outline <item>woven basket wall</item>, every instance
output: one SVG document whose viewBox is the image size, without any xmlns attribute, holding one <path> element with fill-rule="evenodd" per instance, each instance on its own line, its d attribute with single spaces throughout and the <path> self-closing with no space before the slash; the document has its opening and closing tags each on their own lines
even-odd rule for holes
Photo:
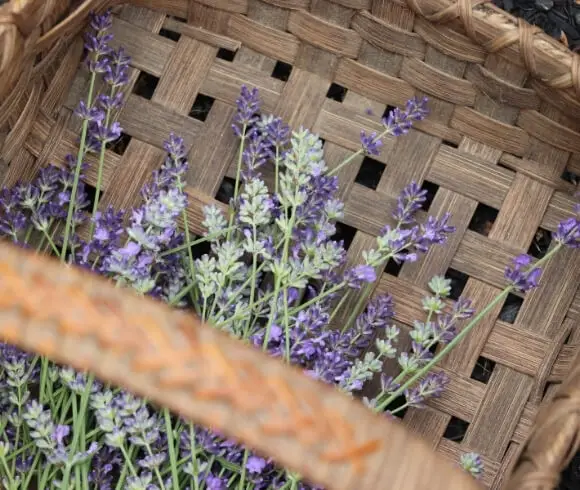
<svg viewBox="0 0 580 490">
<path fill-rule="evenodd" d="M 529 251 L 538 232 L 551 231 L 572 211 L 575 185 L 561 178 L 565 172 L 580 174 L 580 61 L 563 46 L 485 3 L 472 8 L 467 0 L 456 3 L 443 0 L 325 0 L 135 0 L 118 7 L 114 27 L 115 43 L 124 45 L 133 59 L 129 100 L 119 119 L 125 131 L 123 144 L 106 153 L 102 206 L 131 207 L 139 201 L 138 191 L 163 158 L 162 141 L 171 130 L 184 137 L 189 151 L 190 226 L 199 233 L 203 206 L 212 202 L 234 173 L 237 143 L 229 127 L 241 84 L 259 87 L 266 111 L 280 116 L 294 127 L 309 126 L 324 139 L 326 160 L 331 168 L 359 147 L 359 130 L 377 130 L 382 113 L 416 95 L 429 96 L 431 115 L 406 137 L 386 141 L 381 156 L 373 160 L 360 158 L 340 172 L 341 196 L 347 205 L 342 232 L 349 238 L 349 263 L 358 263 L 390 216 L 394 200 L 404 185 L 415 179 L 435 194 L 428 210 L 432 215 L 450 211 L 457 230 L 446 247 L 435 247 L 421 262 L 383 273 L 376 290 L 394 295 L 398 321 L 404 326 L 421 316 L 420 298 L 431 275 L 448 273 L 480 309 L 504 287 L 503 270 L 512 255 Z M 441 366 L 453 377 L 449 390 L 425 410 L 409 410 L 404 417 L 409 428 L 431 442 L 433 448 L 454 460 L 465 450 L 482 453 L 486 467 L 485 486 L 498 489 L 504 482 L 529 432 L 540 403 L 569 372 L 580 341 L 580 254 L 565 251 L 548 265 L 540 288 L 526 297 L 514 318 L 518 298 L 510 298 L 511 315 L 500 304 Z M 78 36 L 89 11 L 112 3 L 104 1 L 67 2 L 29 1 L 23 12 L 0 15 L 0 41 L 4 49 L 0 61 L 0 181 L 4 186 L 32 178 L 43 165 L 60 162 L 76 145 L 77 124 L 71 113 L 85 88 L 85 79 L 78 69 L 83 43 Z M 449 440 L 448 426 L 463 427 L 461 439 Z M 96 174 L 88 171 L 88 184 L 95 184 Z"/>
</svg>

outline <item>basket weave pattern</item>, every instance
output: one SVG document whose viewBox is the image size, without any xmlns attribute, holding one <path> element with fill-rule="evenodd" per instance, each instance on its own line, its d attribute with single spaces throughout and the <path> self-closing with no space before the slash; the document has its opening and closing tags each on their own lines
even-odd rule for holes
<svg viewBox="0 0 580 490">
<path fill-rule="evenodd" d="M 404 138 L 387 140 L 377 161 L 382 172 L 371 187 L 360 184 L 361 157 L 338 173 L 345 210 L 344 224 L 355 232 L 348 251 L 349 264 L 360 263 L 362 251 L 373 246 L 376 234 L 389 221 L 396 195 L 411 180 L 438 186 L 429 214 L 451 213 L 457 230 L 447 246 L 435 248 L 417 264 L 404 264 L 397 276 L 385 273 L 378 279 L 377 291 L 394 295 L 398 322 L 404 327 L 421 316 L 420 299 L 429 278 L 452 269 L 470 276 L 462 293 L 481 309 L 503 288 L 503 268 L 514 254 L 526 252 L 540 227 L 551 232 L 573 207 L 573 185 L 559 178 L 565 170 L 580 174 L 580 89 L 578 58 L 550 39 L 482 2 L 460 2 L 383 0 L 135 0 L 119 8 L 114 27 L 115 43 L 124 45 L 133 59 L 131 94 L 119 120 L 130 140 L 124 149 L 106 152 L 102 206 L 130 207 L 138 201 L 138 191 L 163 158 L 162 141 L 171 130 L 184 137 L 189 153 L 190 228 L 199 233 L 203 206 L 213 202 L 224 179 L 234 177 L 237 143 L 229 127 L 241 83 L 260 88 L 265 112 L 273 112 L 294 127 L 305 125 L 324 138 L 326 162 L 331 168 L 360 147 L 359 131 L 379 131 L 378 117 L 390 106 L 401 105 L 414 94 L 429 96 L 431 114 Z M 544 272 L 541 287 L 525 297 L 514 323 L 498 320 L 500 304 L 441 365 L 453 379 L 444 397 L 430 402 L 428 410 L 408 410 L 405 424 L 428 440 L 434 449 L 455 460 L 464 451 L 481 452 L 486 466 L 485 486 L 499 488 L 531 427 L 548 385 L 560 382 L 569 371 L 580 340 L 580 255 L 565 251 L 552 260 Z M 19 29 L 25 35 L 31 32 L 24 56 L 14 55 L 1 79 L 20 80 L 2 103 L 0 138 L 4 138 L 0 179 L 5 185 L 32 178 L 40 167 L 50 162 L 58 163 L 76 147 L 77 122 L 70 116 L 87 83 L 77 70 L 83 42 L 71 35 L 81 30 L 89 8 L 103 7 L 107 2 L 82 2 L 80 13 L 70 17 L 56 31 Z M 470 223 L 483 205 L 498 211 L 487 235 L 471 229 Z M 486 384 L 472 378 L 472 372 L 481 357 L 496 364 Z M 454 418 L 469 424 L 461 443 L 442 437 Z M 327 97 L 333 83 L 347 90 L 341 101 Z M 32 65 L 37 49 L 31 39 L 42 39 L 42 56 Z M 208 114 L 198 115 L 200 103 L 212 104 Z M 88 184 L 96 183 L 95 165 L 87 174 Z M 43 22 L 55 25 L 57 14 Z M 153 94 L 145 91 L 155 80 Z"/>
</svg>

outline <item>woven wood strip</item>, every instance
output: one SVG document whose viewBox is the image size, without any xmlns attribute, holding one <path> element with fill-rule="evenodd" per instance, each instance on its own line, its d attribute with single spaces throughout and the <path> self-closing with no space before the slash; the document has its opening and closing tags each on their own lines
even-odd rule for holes
<svg viewBox="0 0 580 490">
<path fill-rule="evenodd" d="M 446 247 L 436 247 L 419 262 L 379 275 L 376 293 L 392 293 L 396 303 L 396 320 L 403 327 L 422 317 L 420 299 L 432 274 L 460 274 L 464 292 L 481 309 L 503 286 L 503 268 L 513 255 L 529 250 L 539 228 L 552 232 L 573 208 L 575 185 L 560 178 L 564 171 L 580 171 L 577 136 L 580 131 L 580 103 L 573 90 L 556 90 L 528 77 L 517 40 L 503 37 L 504 50 L 495 54 L 489 41 L 519 28 L 486 4 L 475 8 L 472 28 L 479 41 L 470 40 L 463 21 L 447 14 L 428 21 L 398 1 L 297 1 L 199 2 L 188 0 L 137 1 L 120 9 L 114 24 L 116 42 L 125 45 L 133 59 L 131 94 L 119 119 L 130 142 L 122 155 L 107 150 L 103 177 L 104 203 L 129 206 L 137 201 L 137 191 L 162 160 L 162 140 L 172 130 L 184 136 L 190 159 L 187 188 L 190 199 L 187 221 L 196 234 L 201 232 L 202 206 L 216 201 L 225 178 L 235 176 L 236 142 L 229 127 L 241 83 L 260 89 L 264 113 L 275 112 L 294 126 L 309 126 L 325 140 L 325 157 L 331 169 L 360 148 L 360 130 L 377 131 L 382 112 L 414 95 L 430 97 L 431 114 L 405 137 L 386 139 L 381 156 L 371 159 L 359 157 L 340 172 L 340 193 L 345 202 L 345 221 L 349 234 L 348 264 L 360 263 L 362 251 L 374 246 L 375 237 L 390 218 L 397 194 L 412 178 L 433 191 L 432 203 L 420 216 L 451 212 L 457 231 Z M 524 299 L 517 316 L 506 321 L 500 304 L 442 365 L 452 378 L 450 391 L 424 411 L 408 410 L 403 421 L 443 455 L 456 460 L 463 451 L 482 451 L 487 470 L 484 485 L 498 489 L 530 430 L 547 383 L 562 381 L 580 344 L 574 335 L 580 314 L 579 255 L 567 253 L 548 264 L 541 289 Z M 10 115 L 4 116 L 9 132 L 24 126 L 27 132 L 11 134 L 5 140 L 25 143 L 2 146 L 5 185 L 32 178 L 40 166 L 50 162 L 60 164 L 67 153 L 75 151 L 77 122 L 69 115 L 85 89 L 85 77 L 76 71 L 80 46 L 68 40 L 43 78 L 37 104 L 31 105 L 35 84 L 29 84 L 9 101 Z M 560 87 L 572 86 L 570 55 L 541 36 L 534 36 L 537 69 L 549 68 Z M 464 434 L 453 442 L 445 433 L 456 418 L 469 424 Z M 420 5 L 428 15 L 446 8 L 450 2 L 427 0 Z M 211 101 L 209 113 L 200 115 L 195 101 L 202 96 Z M 157 82 L 152 94 L 142 94 L 144 76 Z M 482 382 L 476 366 L 491 364 L 491 371 Z M 27 104 L 34 109 L 16 125 Z M 160 32 L 162 28 L 180 36 L 177 41 Z M 96 184 L 94 169 L 87 174 L 88 184 Z"/>
</svg>

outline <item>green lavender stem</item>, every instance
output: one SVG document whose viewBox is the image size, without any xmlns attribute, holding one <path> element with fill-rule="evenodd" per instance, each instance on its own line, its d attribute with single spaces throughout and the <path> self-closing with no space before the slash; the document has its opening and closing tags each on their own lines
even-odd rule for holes
<svg viewBox="0 0 580 490">
<path fill-rule="evenodd" d="M 510 285 L 505 288 L 461 330 L 457 336 L 450 342 L 430 361 L 421 369 L 417 373 L 411 377 L 386 399 L 375 407 L 375 411 L 382 412 L 409 387 L 419 380 L 426 374 L 442 359 L 465 337 L 469 334 L 472 329 L 480 322 L 482 318 L 513 291 L 514 287 Z M 562 244 L 559 243 L 541 259 L 531 266 L 533 270 L 540 267 L 544 264 L 562 248 Z"/>
<path fill-rule="evenodd" d="M 78 414 L 75 417 L 73 429 L 74 433 L 73 440 L 70 447 L 70 458 L 77 452 L 77 448 L 82 433 L 85 429 L 85 419 L 90 393 L 93 384 L 94 376 L 95 375 L 89 374 L 87 378 L 85 389 L 81 396 L 81 402 Z M 70 475 L 73 465 L 71 459 L 66 464 L 61 485 L 62 490 L 68 490 Z"/>
<path fill-rule="evenodd" d="M 92 218 L 90 222 L 89 231 L 89 240 L 92 240 L 95 225 L 94 221 L 95 215 L 98 209 L 101 191 L 104 162 L 105 153 L 106 145 L 105 141 L 102 141 L 100 151 L 98 165 L 97 176 L 97 180 L 95 188 L 95 195 L 92 212 Z M 106 112 L 105 121 L 105 127 L 108 127 L 109 125 L 111 114 L 111 110 L 109 107 Z M 115 90 L 114 87 L 111 90 L 111 98 L 113 98 Z"/>
<path fill-rule="evenodd" d="M 243 154 L 247 129 L 247 124 L 244 124 L 242 128 L 240 145 L 236 172 L 236 176 L 234 190 L 234 200 L 237 199 L 239 188 L 241 170 L 243 159 Z M 231 234 L 231 229 L 233 224 L 234 216 L 234 210 L 230 209 L 229 225 L 228 226 L 230 229 L 227 234 L 227 240 L 229 241 Z"/>
<path fill-rule="evenodd" d="M 61 261 L 64 262 L 66 258 L 66 252 L 73 226 L 72 222 L 76 203 L 76 197 L 82 164 L 85 152 L 89 121 L 85 118 L 83 121 L 80 141 L 73 183 L 64 234 L 62 250 L 61 251 Z M 95 85 L 96 77 L 96 72 L 92 71 L 87 100 L 87 110 L 91 107 Z"/>
<path fill-rule="evenodd" d="M 328 171 L 326 175 L 331 176 L 338 172 L 344 167 L 354 160 L 354 159 L 365 152 L 363 147 L 348 157 L 336 167 Z M 388 134 L 390 130 L 388 128 L 371 142 L 376 143 Z"/>
<path fill-rule="evenodd" d="M 168 451 L 171 468 L 172 482 L 172 487 L 178 485 L 179 479 L 178 475 L 177 460 L 175 448 L 175 443 L 173 435 L 173 428 L 170 413 L 168 409 L 164 409 L 165 428 L 166 428 Z"/>
</svg>

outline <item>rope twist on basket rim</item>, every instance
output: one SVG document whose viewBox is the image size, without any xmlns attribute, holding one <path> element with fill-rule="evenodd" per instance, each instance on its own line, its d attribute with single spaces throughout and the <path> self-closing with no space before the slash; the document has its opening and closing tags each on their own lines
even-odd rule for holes
<svg viewBox="0 0 580 490">
<path fill-rule="evenodd" d="M 433 23 L 446 24 L 459 18 L 469 38 L 490 53 L 497 53 L 514 44 L 518 45 L 523 64 L 531 75 L 549 87 L 560 90 L 572 88 L 580 99 L 580 56 L 568 50 L 572 57 L 569 72 L 550 79 L 542 78 L 537 69 L 535 51 L 536 50 L 534 37 L 539 35 L 546 39 L 547 35 L 541 28 L 529 24 L 521 18 L 516 19 L 502 10 L 501 13 L 513 20 L 517 21 L 517 29 L 512 29 L 487 42 L 482 42 L 474 26 L 474 10 L 481 5 L 490 5 L 496 8 L 489 0 L 459 0 L 432 13 L 427 13 L 420 4 L 420 0 L 405 0 L 414 12 Z"/>
</svg>

